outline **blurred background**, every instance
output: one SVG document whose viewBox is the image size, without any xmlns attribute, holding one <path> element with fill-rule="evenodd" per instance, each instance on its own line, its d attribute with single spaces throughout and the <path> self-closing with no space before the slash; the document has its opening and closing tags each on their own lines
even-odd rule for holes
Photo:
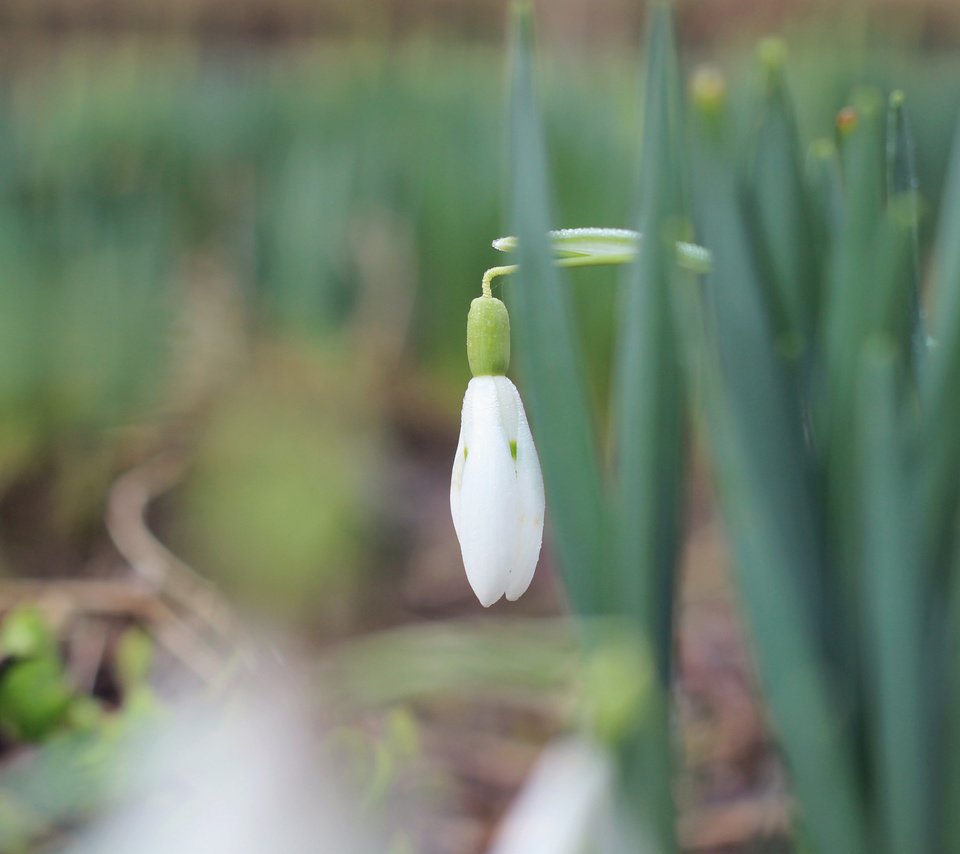
<svg viewBox="0 0 960 854">
<path fill-rule="evenodd" d="M 145 730 L 162 729 L 184 698 L 218 698 L 238 683 L 257 698 L 212 767 L 210 787 L 283 751 L 253 750 L 251 742 L 298 733 L 341 796 L 345 790 L 382 851 L 483 852 L 546 742 L 580 715 L 584 672 L 547 546 L 531 590 L 521 601 L 482 611 L 467 585 L 448 509 L 449 475 L 468 372 L 464 349 L 465 316 L 503 227 L 505 5 L 493 0 L 184 0 L 159 5 L 120 0 L 9 0 L 0 10 L 0 728 L 0 851 L 146 851 L 145 844 L 88 835 L 101 814 L 128 803 L 144 785 L 130 769 L 151 764 L 132 748 Z M 725 71 L 735 107 L 752 75 L 754 42 L 770 32 L 784 35 L 792 48 L 788 71 L 805 140 L 832 133 L 832 120 L 857 82 L 902 87 L 911 105 L 926 236 L 932 231 L 960 94 L 960 10 L 949 0 L 842 5 L 799 0 L 685 0 L 677 5 L 682 57 L 688 71 L 706 62 Z M 785 783 L 754 698 L 751 668 L 725 572 L 725 552 L 698 468 L 689 512 L 677 696 L 683 728 L 682 838 L 691 851 L 788 850 Z M 643 2 L 563 0 L 536 9 L 556 226 L 627 226 L 638 139 Z M 579 271 L 572 278 L 598 420 L 605 419 L 615 272 Z M 279 844 L 255 832 L 237 850 L 352 850 Z M 206 710 L 178 734 L 181 748 L 213 728 Z"/>
</svg>

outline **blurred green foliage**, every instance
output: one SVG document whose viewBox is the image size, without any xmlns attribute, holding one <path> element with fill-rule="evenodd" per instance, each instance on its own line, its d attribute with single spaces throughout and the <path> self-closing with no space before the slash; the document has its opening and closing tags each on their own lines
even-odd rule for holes
<svg viewBox="0 0 960 854">
<path fill-rule="evenodd" d="M 201 258 L 224 276 L 246 312 L 248 332 L 329 336 L 359 309 L 358 281 L 371 243 L 371 224 L 392 222 L 404 247 L 402 277 L 413 284 L 413 322 L 407 348 L 412 366 L 437 379 L 453 400 L 467 373 L 462 356 L 462 319 L 481 272 L 494 258 L 487 241 L 502 231 L 503 163 L 500 151 L 501 56 L 484 48 L 450 50 L 415 41 L 403 49 L 317 47 L 276 54 L 209 57 L 190 47 L 148 49 L 133 43 L 102 50 L 85 44 L 65 47 L 47 66 L 26 68 L 10 77 L 0 94 L 0 482 L 8 482 L 57 446 L 72 448 L 68 461 L 119 439 L 110 429 L 147 418 L 171 398 L 170 373 L 184 370 L 181 335 L 186 292 L 206 285 L 192 265 Z M 558 225 L 628 224 L 632 217 L 628 176 L 638 124 L 632 58 L 613 56 L 602 61 L 550 60 L 543 94 Z M 887 60 L 873 76 L 895 75 L 913 101 L 920 180 L 935 191 L 940 185 L 954 95 L 940 87 L 944 62 L 933 60 L 910 65 Z M 574 300 L 598 411 L 610 380 L 609 320 L 614 300 L 608 271 L 583 271 L 574 278 Z M 797 73 L 800 114 L 822 117 L 824 103 L 839 103 L 854 72 L 839 49 Z"/>
<path fill-rule="evenodd" d="M 453 425 L 467 370 L 463 341 L 465 312 L 495 254 L 488 243 L 504 229 L 505 163 L 500 51 L 414 42 L 400 49 L 316 46 L 253 56 L 206 55 L 192 48 L 66 47 L 48 66 L 19 69 L 0 88 L 0 490 L 54 458 L 65 500 L 97 505 L 115 468 L 140 452 L 131 425 L 169 432 L 188 443 L 193 466 L 176 494 L 170 527 L 187 557 L 247 600 L 286 616 L 346 607 L 377 531 L 370 493 L 388 461 L 383 381 L 403 372 L 438 388 Z M 751 489 L 777 488 L 778 502 L 757 501 L 769 529 L 782 536 L 783 572 L 794 572 L 780 620 L 761 587 L 771 561 L 753 554 L 755 607 L 771 650 L 784 643 L 801 608 L 800 659 L 838 656 L 840 706 L 856 719 L 868 693 L 855 664 L 863 646 L 854 572 L 844 598 L 825 606 L 819 507 L 808 493 L 807 417 L 824 395 L 839 405 L 817 419 L 840 447 L 880 459 L 894 439 L 879 430 L 862 446 L 846 434 L 864 410 L 890 411 L 889 370 L 881 354 L 868 372 L 869 401 L 854 396 L 868 323 L 854 298 L 836 315 L 867 326 L 830 333 L 826 368 L 812 361 L 811 346 L 829 283 L 855 282 L 858 297 L 907 258 L 912 239 L 924 256 L 939 205 L 959 91 L 943 86 L 959 65 L 953 57 L 848 47 L 842 35 L 795 45 L 789 86 L 736 51 L 714 57 L 728 71 L 729 115 L 704 128 L 693 182 L 697 223 L 722 261 L 716 275 L 730 287 L 708 295 L 708 306 L 731 331 L 722 345 L 744 364 L 736 423 L 759 470 Z M 541 442 L 560 555 L 574 605 L 584 613 L 629 609 L 661 641 L 650 646 L 665 667 L 667 615 L 679 515 L 680 389 L 657 369 L 672 362 L 661 248 L 646 256 L 624 306 L 664 339 L 632 338 L 614 377 L 615 272 L 602 270 L 571 273 L 558 308 L 550 258 L 530 256 L 520 262 L 549 268 L 544 286 L 518 278 L 504 289 L 539 287 L 516 320 L 546 377 L 530 394 L 532 418 L 553 424 Z M 530 234 L 558 226 L 662 224 L 682 206 L 652 197 L 629 180 L 637 139 L 668 152 L 674 136 L 638 114 L 636 59 L 615 55 L 601 59 L 549 56 L 542 64 L 543 153 L 529 98 L 516 109 L 527 136 L 512 214 Z M 881 134 L 860 151 L 839 140 L 806 151 L 806 141 L 827 134 L 854 81 L 907 92 L 921 196 L 919 234 L 905 232 L 896 207 L 870 214 L 888 229 L 879 243 L 907 254 L 865 259 L 876 234 L 835 246 L 836 226 L 848 213 L 858 161 L 877 160 L 855 187 L 865 208 L 888 167 Z M 3 632 L 14 661 L 0 686 L 0 715 L 17 738 L 42 737 L 72 718 L 56 646 L 30 651 L 41 635 L 26 617 Z M 846 454 L 835 451 L 837 518 L 853 517 L 861 493 L 889 494 L 898 472 L 844 470 Z M 833 712 L 832 685 L 809 665 L 800 676 L 817 684 L 804 697 L 831 695 L 813 714 L 788 684 L 773 710 L 779 719 L 818 726 Z M 600 697 L 597 725 L 611 738 L 622 737 L 641 702 L 632 690 Z M 848 554 L 884 552 L 875 535 L 890 507 L 869 505 L 871 524 L 836 532 Z M 818 732 L 787 745 L 795 765 L 847 755 Z M 632 650 L 594 660 L 598 683 L 642 667 Z M 135 637 L 123 645 L 123 682 L 141 679 L 150 658 Z M 841 802 L 813 769 L 801 794 L 809 811 Z M 605 512 L 607 468 L 616 469 L 624 516 L 611 523 Z M 394 308 L 407 302 L 412 314 L 401 340 L 384 345 Z M 613 427 L 612 451 L 569 459 L 570 443 L 588 446 Z M 768 284 L 762 302 L 739 301 L 751 280 L 736 274 L 745 264 Z M 630 424 L 661 401 L 666 419 L 633 434 Z M 662 542 L 644 577 L 635 571 L 639 550 L 654 539 Z M 646 279 L 658 281 L 657 304 L 644 303 Z M 87 705 L 75 714 L 97 731 L 99 719 Z M 607 416 L 611 388 L 627 414 Z M 893 158 L 890 185 L 903 180 L 903 161 Z M 742 330 L 769 322 L 760 344 Z M 556 382 L 578 372 L 583 354 L 583 385 Z M 642 170 L 645 182 L 658 177 L 657 160 Z M 668 462 L 649 483 L 636 475 Z M 844 794 L 846 768 L 829 779 Z M 596 570 L 617 565 L 609 586 Z M 953 491 L 931 473 L 929 489 Z M 931 420 L 936 448 L 949 448 Z M 757 398 L 772 408 L 754 419 Z M 833 827 L 837 839 L 860 831 Z"/>
<path fill-rule="evenodd" d="M 5 617 L 0 632 L 0 653 L 5 657 L 3 671 L 0 675 L 0 726 L 8 736 L 18 741 L 38 741 L 49 735 L 64 721 L 73 700 L 73 693 L 68 683 L 60 657 L 56 636 L 40 613 L 34 608 L 23 608 L 11 612 Z"/>
<path fill-rule="evenodd" d="M 5 613 L 0 626 L 0 726 L 5 736 L 15 742 L 42 742 L 63 733 L 94 731 L 106 721 L 105 708 L 100 701 L 78 689 L 72 684 L 62 657 L 60 641 L 50 620 L 34 606 L 22 606 Z M 130 628 L 122 633 L 116 642 L 114 668 L 125 716 L 150 716 L 155 710 L 154 695 L 148 681 L 153 652 L 152 640 L 139 628 Z"/>
<path fill-rule="evenodd" d="M 234 600 L 274 618 L 335 621 L 335 616 L 351 612 L 352 595 L 363 576 L 365 552 L 376 523 L 373 490 L 380 474 L 376 470 L 381 456 L 374 407 L 366 397 L 370 392 L 344 358 L 288 349 L 268 356 L 261 353 L 257 368 L 219 395 L 195 442 L 195 463 L 176 496 L 178 510 L 173 538 L 189 559 L 215 577 Z"/>
<path fill-rule="evenodd" d="M 120 703 L 117 707 L 79 689 L 70 678 L 53 622 L 36 607 L 24 606 L 6 612 L 0 624 L 0 730 L 11 745 L 33 744 L 34 749 L 6 766 L 0 776 L 0 849 L 13 852 L 35 850 L 39 840 L 55 838 L 60 831 L 123 793 L 132 770 L 120 761 L 131 744 L 144 737 L 145 729 L 160 720 L 160 706 L 148 681 L 154 643 L 140 628 L 128 628 L 117 637 L 112 665 L 120 692 Z"/>
<path fill-rule="evenodd" d="M 752 113 L 743 121 L 702 77 L 693 81 L 694 220 L 715 264 L 701 287 L 677 277 L 677 307 L 698 404 L 765 695 L 801 808 L 798 833 L 817 850 L 905 852 L 954 849 L 955 758 L 932 759 L 957 729 L 954 712 L 941 707 L 945 681 L 956 691 L 951 658 L 956 636 L 955 614 L 958 499 L 957 296 L 960 291 L 960 137 L 956 138 L 930 265 L 920 250 L 918 181 L 910 99 L 903 91 L 857 86 L 828 136 L 811 144 L 797 130 L 783 45 L 768 41 L 759 47 Z M 932 305 L 932 335 L 926 330 L 924 296 Z"/>
<path fill-rule="evenodd" d="M 953 812 L 942 792 L 959 777 L 950 759 L 931 768 L 932 745 L 956 737 L 952 717 L 935 711 L 956 633 L 941 598 L 954 595 L 960 464 L 955 380 L 958 372 L 960 154 L 955 154 L 933 259 L 934 339 L 928 339 L 923 318 L 918 162 L 908 95 L 881 88 L 883 78 L 863 68 L 846 110 L 829 109 L 829 135 L 812 149 L 794 110 L 783 42 L 765 40 L 749 80 L 708 71 L 694 77 L 694 110 L 684 110 L 668 2 L 651 4 L 636 210 L 643 241 L 620 289 L 608 477 L 595 464 L 598 441 L 582 391 L 578 343 L 571 329 L 569 300 L 544 237 L 551 222 L 550 181 L 536 98 L 528 15 L 516 17 L 510 105 L 511 215 L 520 266 L 512 302 L 518 359 L 542 460 L 559 561 L 573 609 L 579 614 L 618 613 L 634 620 L 657 663 L 661 682 L 638 737 L 617 744 L 630 812 L 665 852 L 678 850 L 672 801 L 670 690 L 684 477 L 687 386 L 708 445 L 747 617 L 755 635 L 760 676 L 801 809 L 798 834 L 820 852 L 948 850 L 955 842 L 941 816 Z M 694 236 L 712 255 L 712 266 L 702 285 L 675 264 L 674 242 Z M 944 100 L 930 128 L 957 105 Z M 817 97 L 831 96 L 842 72 Z"/>
<path fill-rule="evenodd" d="M 333 577 L 323 566 L 351 565 L 363 533 L 357 517 L 369 514 L 367 474 L 377 468 L 377 445 L 365 441 L 385 415 L 374 403 L 377 383 L 406 364 L 414 381 L 433 384 L 453 414 L 467 371 L 463 353 L 463 318 L 500 227 L 500 56 L 487 50 L 446 51 L 418 43 L 400 51 L 324 48 L 210 61 L 189 48 L 163 50 L 67 48 L 48 67 L 25 69 L 0 91 L 0 490 L 52 465 L 56 506 L 49 523 L 69 530 L 96 522 L 110 479 L 119 467 L 159 442 L 195 439 L 195 466 L 183 494 L 189 504 L 175 526 L 195 558 L 238 579 L 267 573 L 259 587 L 295 600 L 295 585 L 309 580 L 311 590 Z M 557 148 L 567 202 L 577 221 L 622 219 L 626 193 L 605 165 L 623 159 L 635 113 L 622 103 L 623 88 L 601 87 L 610 97 L 595 98 L 592 79 L 616 80 L 616 65 L 606 63 L 573 87 L 558 84 L 554 115 L 568 140 Z M 286 367 L 266 356 L 278 341 L 319 355 L 316 371 L 330 381 L 361 363 L 375 368 L 323 391 L 275 387 Z M 588 333 L 601 342 L 605 300 L 583 297 Z M 344 408 L 360 420 L 347 424 L 338 409 L 345 396 L 356 402 Z M 602 365 L 606 348 L 599 346 L 593 363 Z"/>
</svg>

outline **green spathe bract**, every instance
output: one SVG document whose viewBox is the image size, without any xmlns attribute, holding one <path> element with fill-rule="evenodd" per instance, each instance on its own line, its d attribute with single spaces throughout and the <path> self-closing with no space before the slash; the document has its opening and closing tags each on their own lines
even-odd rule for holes
<svg viewBox="0 0 960 854">
<path fill-rule="evenodd" d="M 505 375 L 510 363 L 510 328 L 509 317 L 506 307 L 502 301 L 490 296 L 484 295 L 473 300 L 468 314 L 467 325 L 467 350 L 469 366 L 473 377 Z"/>
</svg>

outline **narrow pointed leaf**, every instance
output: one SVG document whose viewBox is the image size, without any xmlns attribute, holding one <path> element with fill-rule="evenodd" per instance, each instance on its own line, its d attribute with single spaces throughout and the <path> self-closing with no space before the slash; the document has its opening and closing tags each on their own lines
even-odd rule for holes
<svg viewBox="0 0 960 854">
<path fill-rule="evenodd" d="M 815 239 L 800 161 L 800 145 L 784 72 L 785 50 L 779 40 L 766 40 L 760 47 L 760 101 L 751 148 L 747 186 L 752 231 L 757 236 L 779 335 L 794 339 L 794 348 L 806 353 L 812 341 L 819 303 L 819 247 Z"/>
<path fill-rule="evenodd" d="M 880 338 L 867 345 L 860 374 L 859 429 L 862 440 L 859 463 L 861 492 L 861 528 L 867 641 L 869 651 L 870 713 L 877 723 L 871 729 L 879 786 L 880 821 L 890 854 L 903 854 L 931 850 L 930 798 L 928 792 L 926 729 L 927 719 L 922 621 L 923 599 L 916 544 L 915 511 L 907 477 L 905 447 L 899 427 L 902 416 L 897 394 L 898 346 L 891 338 Z"/>
<path fill-rule="evenodd" d="M 638 232 L 625 229 L 588 227 L 553 230 L 548 232 L 548 241 L 555 254 L 559 257 L 574 257 L 578 256 L 595 257 L 635 255 L 640 239 Z M 508 252 L 516 250 L 517 237 L 509 236 L 493 240 L 493 247 L 500 251 Z"/>
<path fill-rule="evenodd" d="M 937 601 L 931 611 L 943 620 L 945 643 L 936 650 L 935 665 L 927 668 L 932 675 L 928 683 L 928 691 L 932 708 L 930 718 L 942 733 L 942 742 L 935 743 L 930 762 L 936 767 L 935 784 L 940 784 L 935 821 L 938 847 L 933 850 L 948 851 L 960 851 L 960 812 L 955 807 L 960 801 L 960 715 L 951 712 L 960 706 L 960 660 L 954 652 L 960 645 L 960 586 L 954 584 L 944 602 Z M 952 556 L 952 578 L 960 577 L 960 548 Z"/>
<path fill-rule="evenodd" d="M 591 227 L 557 230 L 548 232 L 549 241 L 557 258 L 557 265 L 562 267 L 591 266 L 607 264 L 625 264 L 635 259 L 641 242 L 640 232 L 624 229 Z M 676 264 L 700 274 L 709 272 L 710 258 L 705 248 L 689 242 L 679 241 L 676 245 Z M 505 252 L 515 251 L 518 242 L 515 236 L 496 238 L 492 243 L 495 249 Z"/>
<path fill-rule="evenodd" d="M 622 294 L 614 391 L 618 566 L 622 604 L 649 630 L 664 667 L 672 641 L 673 574 L 677 558 L 684 440 L 683 388 L 670 314 L 669 285 L 677 259 L 667 227 L 683 211 L 679 88 L 670 9 L 659 2 L 652 8 L 649 38 L 638 207 L 641 232 L 649 234 L 640 247 L 636 263 L 627 271 Z"/>
<path fill-rule="evenodd" d="M 951 545 L 951 527 L 956 514 L 960 487 L 960 445 L 956 438 L 960 433 L 960 329 L 960 124 L 954 142 L 930 277 L 933 300 L 931 327 L 933 345 L 928 353 L 921 380 L 925 425 L 920 445 L 924 450 L 921 466 L 918 501 L 923 510 L 923 524 L 921 543 L 930 572 L 942 578 L 953 549 Z"/>
<path fill-rule="evenodd" d="M 843 220 L 843 195 L 841 170 L 838 152 L 833 140 L 822 138 L 813 141 L 809 147 L 806 161 L 805 180 L 811 200 L 811 212 L 814 234 L 821 252 L 825 256 L 829 257 L 833 240 L 840 228 Z"/>
<path fill-rule="evenodd" d="M 713 257 L 713 272 L 706 282 L 702 300 L 691 286 L 675 289 L 688 360 L 703 376 L 701 396 L 719 495 L 732 542 L 741 595 L 753 633 L 761 678 L 800 804 L 800 820 L 816 851 L 865 852 L 861 796 L 846 726 L 846 699 L 839 689 L 845 667 L 846 630 L 833 611 L 826 551 L 816 500 L 810 452 L 805 440 L 803 418 L 793 378 L 776 350 L 775 335 L 740 212 L 728 164 L 733 143 L 716 119 L 698 122 L 695 162 L 696 211 L 704 242 Z"/>
<path fill-rule="evenodd" d="M 851 394 L 857 371 L 863 335 L 862 312 L 871 299 L 873 254 L 876 248 L 877 229 L 882 216 L 884 173 L 883 129 L 879 95 L 871 90 L 858 95 L 856 123 L 843 140 L 843 161 L 847 191 L 842 223 L 832 259 L 826 303 L 825 350 L 827 426 L 831 442 L 835 431 L 843 429 L 842 424 L 849 424 L 853 398 Z"/>
<path fill-rule="evenodd" d="M 863 343 L 877 328 L 882 311 L 880 307 L 897 288 L 902 272 L 877 263 L 878 256 L 894 249 L 881 239 L 890 222 L 884 211 L 885 158 L 883 109 L 879 93 L 868 89 L 855 97 L 855 116 L 841 124 L 841 151 L 846 191 L 842 222 L 833 244 L 824 307 L 824 344 L 820 373 L 821 388 L 816 398 L 817 429 L 825 467 L 827 525 L 836 585 L 835 595 L 842 625 L 849 628 L 844 683 L 850 692 L 851 714 L 859 718 L 864 713 L 864 654 L 858 627 L 862 610 L 860 573 L 864 572 L 856 533 L 860 498 L 855 465 L 858 438 L 856 426 L 856 390 Z"/>
<path fill-rule="evenodd" d="M 914 360 L 922 360 L 927 348 L 927 332 L 922 310 L 919 238 L 919 184 L 917 175 L 915 146 L 909 117 L 906 109 L 904 92 L 898 90 L 892 93 L 889 100 L 887 119 L 887 187 L 888 202 L 911 208 L 912 222 L 910 233 L 909 296 L 909 314 Z"/>
<path fill-rule="evenodd" d="M 521 8 L 513 18 L 512 70 L 510 96 L 511 230 L 517 237 L 518 274 L 505 293 L 511 312 L 515 351 L 523 380 L 523 393 L 542 464 L 547 497 L 547 511 L 563 577 L 574 608 L 584 614 L 602 610 L 605 595 L 600 585 L 606 574 L 604 539 L 604 500 L 601 487 L 595 435 L 588 404 L 578 339 L 574 327 L 570 293 L 554 263 L 547 235 L 550 224 L 550 204 L 545 150 L 533 79 L 530 15 Z"/>
<path fill-rule="evenodd" d="M 685 213 L 681 92 L 671 9 L 667 3 L 654 2 L 649 9 L 645 62 L 645 84 L 638 193 L 635 207 L 639 230 L 644 236 L 635 259 L 622 281 L 613 383 L 613 425 L 615 562 L 621 609 L 638 622 L 655 655 L 661 682 L 645 728 L 624 768 L 638 808 L 653 825 L 661 852 L 676 851 L 675 817 L 670 787 L 662 785 L 673 771 L 671 714 L 669 710 L 677 571 L 682 523 L 682 493 L 685 457 L 685 395 L 671 312 L 670 285 L 677 262 L 676 223 Z"/>
</svg>

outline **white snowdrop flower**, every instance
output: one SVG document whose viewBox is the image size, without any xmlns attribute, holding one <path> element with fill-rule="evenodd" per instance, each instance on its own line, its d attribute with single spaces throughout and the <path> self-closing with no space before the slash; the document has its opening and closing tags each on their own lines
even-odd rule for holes
<svg viewBox="0 0 960 854">
<path fill-rule="evenodd" d="M 653 854 L 655 848 L 632 836 L 618 814 L 616 803 L 617 781 L 616 762 L 607 749 L 582 736 L 569 736 L 547 745 L 501 824 L 488 854 L 585 854 L 616 854 L 622 852 Z"/>
<path fill-rule="evenodd" d="M 481 604 L 488 607 L 505 594 L 508 600 L 517 600 L 531 582 L 541 547 L 544 513 L 544 491 L 539 461 L 517 389 L 506 376 L 480 376 L 470 380 L 463 404 L 461 434 L 453 469 L 451 488 L 451 510 L 463 557 L 468 579 Z"/>
<path fill-rule="evenodd" d="M 461 431 L 453 467 L 451 487 L 451 511 L 469 583 L 483 606 L 489 606 L 504 596 L 513 602 L 530 586 L 541 548 L 544 513 L 544 489 L 539 461 L 518 390 L 504 374 L 509 361 L 509 321 L 504 304 L 486 295 L 473 301 L 468 319 L 467 349 L 473 377 L 468 386 L 463 405 Z"/>
</svg>

